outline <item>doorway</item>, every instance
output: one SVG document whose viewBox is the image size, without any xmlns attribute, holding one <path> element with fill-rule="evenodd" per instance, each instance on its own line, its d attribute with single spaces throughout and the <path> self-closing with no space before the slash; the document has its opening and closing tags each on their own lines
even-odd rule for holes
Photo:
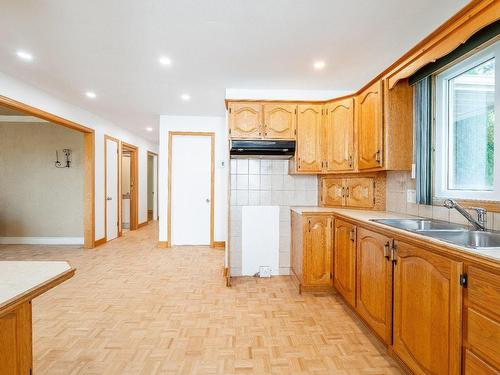
<svg viewBox="0 0 500 375">
<path fill-rule="evenodd" d="M 148 150 L 148 169 L 147 167 L 148 175 L 148 213 L 148 222 L 152 220 L 158 220 L 158 155 Z"/>
<path fill-rule="evenodd" d="M 213 245 L 214 190 L 214 156 L 215 134 L 210 132 L 169 132 L 168 183 L 169 192 L 168 197 L 168 242 L 170 246 L 181 245 Z"/>
<path fill-rule="evenodd" d="M 122 142 L 121 145 L 121 156 L 120 160 L 121 168 L 121 194 L 120 236 L 123 231 L 134 230 L 138 229 L 139 224 L 138 221 L 138 149 L 136 146 Z"/>
</svg>

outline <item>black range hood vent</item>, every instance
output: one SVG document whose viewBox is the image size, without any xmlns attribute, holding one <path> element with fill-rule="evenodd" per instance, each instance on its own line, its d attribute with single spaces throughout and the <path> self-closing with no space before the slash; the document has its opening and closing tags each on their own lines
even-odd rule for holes
<svg viewBox="0 0 500 375">
<path fill-rule="evenodd" d="M 230 157 L 233 158 L 264 158 L 268 157 L 270 158 L 289 159 L 295 154 L 295 141 L 283 140 L 231 140 Z"/>
</svg>

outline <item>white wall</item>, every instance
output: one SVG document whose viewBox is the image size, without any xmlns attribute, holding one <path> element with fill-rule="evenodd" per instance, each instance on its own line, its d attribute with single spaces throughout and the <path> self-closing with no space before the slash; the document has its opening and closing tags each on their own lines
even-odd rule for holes
<svg viewBox="0 0 500 375">
<path fill-rule="evenodd" d="M 159 241 L 167 241 L 168 179 L 168 131 L 215 132 L 215 171 L 214 176 L 215 180 L 214 193 L 214 241 L 226 241 L 227 233 L 227 209 L 228 191 L 227 187 L 228 175 L 228 144 L 226 122 L 225 117 L 172 116 L 160 116 L 160 143 L 159 168 Z"/>
<path fill-rule="evenodd" d="M 88 127 L 94 129 L 95 133 L 95 239 L 101 239 L 105 236 L 104 223 L 104 141 L 104 135 L 106 134 L 138 147 L 139 189 L 138 215 L 140 224 L 147 220 L 147 150 L 157 152 L 157 145 L 147 141 L 140 137 L 121 128 L 117 125 L 101 118 L 89 112 L 65 102 L 38 89 L 0 72 L 0 95 L 10 98 Z"/>
<path fill-rule="evenodd" d="M 353 91 L 339 90 L 290 90 L 268 89 L 238 89 L 228 88 L 226 91 L 226 99 L 241 100 L 245 99 L 266 100 L 308 100 L 312 101 L 319 100 L 327 100 L 351 94 Z"/>
</svg>

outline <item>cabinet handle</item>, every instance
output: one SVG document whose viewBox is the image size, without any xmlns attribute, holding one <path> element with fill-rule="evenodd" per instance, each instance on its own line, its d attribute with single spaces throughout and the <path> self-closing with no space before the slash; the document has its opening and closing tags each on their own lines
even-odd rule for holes
<svg viewBox="0 0 500 375">
<path fill-rule="evenodd" d="M 298 159 L 298 169 L 300 169 L 301 161 L 300 156 Z"/>
<path fill-rule="evenodd" d="M 384 246 L 384 257 L 388 260 L 390 260 L 391 256 L 390 251 L 390 241 L 387 241 L 385 245 Z"/>
<path fill-rule="evenodd" d="M 328 169 L 328 165 L 329 165 L 328 161 L 325 161 L 326 169 Z"/>
<path fill-rule="evenodd" d="M 349 187 L 347 187 L 346 190 L 346 196 L 348 199 L 350 195 L 349 191 Z"/>
<path fill-rule="evenodd" d="M 352 229 L 351 230 L 349 235 L 349 239 L 353 242 L 355 242 L 356 238 L 356 229 L 354 228 Z"/>
<path fill-rule="evenodd" d="M 391 260 L 394 265 L 398 264 L 397 263 L 397 248 L 396 244 L 394 240 L 392 240 L 391 253 Z"/>
<path fill-rule="evenodd" d="M 346 197 L 345 196 L 345 187 L 342 187 L 342 191 L 341 195 L 342 193 L 342 198 Z"/>
<path fill-rule="evenodd" d="M 353 160 L 352 155 L 349 155 L 349 168 L 352 168 L 353 166 Z"/>
<path fill-rule="evenodd" d="M 378 163 L 380 164 L 381 160 L 381 151 L 379 150 L 378 149 L 375 155 L 375 158 Z"/>
</svg>

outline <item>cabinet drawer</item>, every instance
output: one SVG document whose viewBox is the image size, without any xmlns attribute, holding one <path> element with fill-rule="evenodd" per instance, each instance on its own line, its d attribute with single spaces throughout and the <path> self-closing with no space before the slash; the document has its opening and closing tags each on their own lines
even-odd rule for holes
<svg viewBox="0 0 500 375">
<path fill-rule="evenodd" d="M 465 351 L 464 366 L 464 375 L 497 375 L 499 372 L 468 350 Z"/>
<path fill-rule="evenodd" d="M 476 353 L 498 368 L 500 368 L 500 322 L 499 322 L 472 308 L 467 308 L 467 340 L 469 348 Z"/>
<path fill-rule="evenodd" d="M 500 320 L 500 275 L 495 274 L 483 270 L 473 266 L 469 266 L 467 270 L 468 277 L 467 296 L 467 305 L 470 307 L 479 307 L 488 311 L 498 320 Z"/>
</svg>

